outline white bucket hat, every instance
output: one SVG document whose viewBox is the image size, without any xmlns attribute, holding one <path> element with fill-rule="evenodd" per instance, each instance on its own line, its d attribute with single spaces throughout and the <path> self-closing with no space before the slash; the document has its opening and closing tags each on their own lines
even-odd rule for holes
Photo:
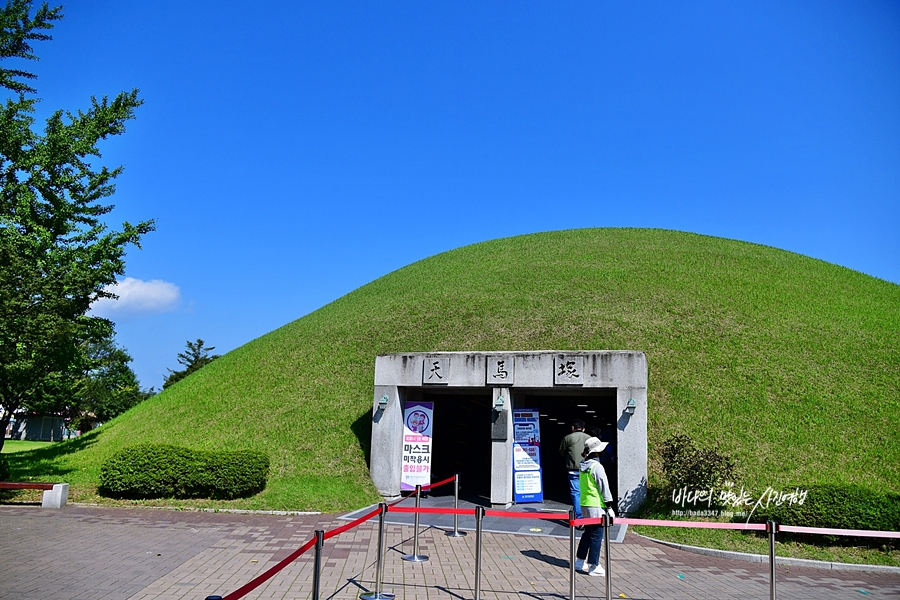
<svg viewBox="0 0 900 600">
<path fill-rule="evenodd" d="M 601 441 L 598 437 L 589 437 L 584 443 L 584 448 L 583 455 L 586 456 L 593 453 L 598 453 L 603 451 L 609 443 Z"/>
</svg>

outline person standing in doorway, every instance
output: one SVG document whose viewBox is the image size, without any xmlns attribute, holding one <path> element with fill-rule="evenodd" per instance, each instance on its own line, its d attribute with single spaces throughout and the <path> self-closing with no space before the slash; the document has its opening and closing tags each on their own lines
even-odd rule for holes
<svg viewBox="0 0 900 600">
<path fill-rule="evenodd" d="M 599 460 L 600 456 L 607 444 L 595 436 L 585 440 L 583 453 L 584 459 L 580 464 L 580 475 L 581 505 L 586 519 L 601 519 L 604 514 L 612 518 L 615 514 L 611 505 L 613 501 L 605 471 Z M 577 547 L 575 568 L 592 576 L 605 576 L 605 571 L 600 565 L 601 546 L 604 533 L 602 524 L 586 525 Z"/>
<path fill-rule="evenodd" d="M 578 418 L 572 422 L 572 432 L 564 437 L 560 444 L 559 451 L 560 455 L 565 458 L 571 500 L 575 510 L 576 519 L 581 519 L 582 515 L 580 499 L 580 479 L 579 470 L 585 441 L 591 437 L 584 432 L 585 423 L 582 419 Z"/>
</svg>

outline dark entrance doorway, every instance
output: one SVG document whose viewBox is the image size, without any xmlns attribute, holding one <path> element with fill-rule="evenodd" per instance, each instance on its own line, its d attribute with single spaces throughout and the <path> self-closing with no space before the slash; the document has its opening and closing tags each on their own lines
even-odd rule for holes
<svg viewBox="0 0 900 600">
<path fill-rule="evenodd" d="M 493 407 L 491 389 L 479 390 L 470 388 L 466 390 L 432 389 L 422 390 L 408 389 L 407 400 L 420 400 L 434 403 L 432 458 L 432 482 L 460 473 L 460 497 L 473 503 L 488 504 L 490 500 L 492 447 L 491 428 Z M 570 433 L 573 420 L 579 417 L 585 420 L 587 433 L 610 443 L 611 457 L 617 457 L 616 389 L 572 390 L 555 390 L 518 390 L 513 395 L 514 408 L 536 408 L 540 414 L 542 475 L 545 499 L 570 504 L 568 479 L 563 458 L 559 456 L 558 449 L 563 437 Z M 618 497 L 615 460 L 603 462 L 614 498 Z M 432 491 L 432 496 L 453 495 L 453 486 L 442 486 Z"/>
<path fill-rule="evenodd" d="M 472 502 L 483 503 L 490 500 L 492 443 L 491 438 L 491 391 L 479 393 L 458 393 L 434 392 L 424 393 L 422 399 L 434 403 L 433 443 L 432 450 L 432 481 L 439 481 L 458 473 L 460 477 L 460 497 Z M 453 495 L 453 486 L 441 486 L 433 491 L 434 495 Z"/>
<path fill-rule="evenodd" d="M 536 408 L 540 415 L 541 443 L 541 464 L 543 476 L 544 498 L 566 504 L 570 504 L 569 483 L 564 461 L 558 450 L 562 439 L 571 432 L 572 422 L 577 418 L 584 419 L 587 433 L 609 443 L 609 451 L 603 461 L 614 500 L 618 498 L 617 473 L 615 464 L 617 440 L 616 389 L 597 389 L 590 392 L 558 391 L 543 390 L 535 393 L 519 393 L 514 396 L 515 408 Z"/>
</svg>

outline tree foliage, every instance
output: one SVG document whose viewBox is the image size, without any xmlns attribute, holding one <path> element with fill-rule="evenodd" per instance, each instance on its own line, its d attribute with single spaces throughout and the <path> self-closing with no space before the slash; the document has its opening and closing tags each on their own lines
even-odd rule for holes
<svg viewBox="0 0 900 600">
<path fill-rule="evenodd" d="M 93 166 L 101 156 L 98 143 L 124 132 L 126 123 L 141 104 L 137 90 L 119 93 L 114 99 L 91 97 L 88 110 L 72 112 L 57 110 L 47 120 L 42 132 L 36 131 L 34 115 L 37 99 L 25 95 L 35 93 L 34 74 L 22 69 L 5 67 L 7 59 L 37 60 L 30 43 L 51 39 L 47 32 L 62 15 L 61 7 L 51 8 L 45 3 L 32 13 L 32 0 L 13 0 L 0 9 L 0 87 L 9 93 L 0 107 L 0 409 L 0 429 L 5 429 L 13 412 L 54 399 L 76 381 L 89 365 L 84 349 L 91 343 L 112 337 L 113 323 L 87 314 L 91 303 L 101 297 L 115 297 L 107 288 L 124 272 L 126 247 L 139 244 L 142 235 L 154 229 L 154 222 L 124 223 L 119 230 L 110 230 L 103 219 L 114 207 L 101 202 L 115 192 L 114 180 L 123 169 Z"/>
<path fill-rule="evenodd" d="M 685 434 L 674 434 L 664 441 L 660 452 L 663 464 L 663 470 L 673 490 L 687 487 L 689 491 L 721 489 L 729 481 L 734 481 L 736 474 L 736 464 L 730 456 L 719 451 L 719 447 L 703 447 L 695 443 L 691 437 Z"/>
<path fill-rule="evenodd" d="M 187 351 L 177 354 L 177 361 L 186 368 L 177 371 L 169 369 L 169 374 L 166 378 L 163 385 L 164 389 L 183 379 L 192 373 L 215 360 L 220 355 L 208 355 L 216 347 L 204 347 L 205 342 L 199 338 L 194 342 L 186 341 Z"/>
<path fill-rule="evenodd" d="M 136 375 L 129 365 L 132 359 L 125 349 L 116 345 L 112 339 L 107 338 L 97 342 L 92 342 L 88 345 L 87 354 L 92 364 L 79 383 L 72 409 L 72 417 L 79 430 L 89 430 L 95 422 L 105 422 L 123 413 L 145 399 L 154 394 L 153 389 L 142 390 Z"/>
</svg>

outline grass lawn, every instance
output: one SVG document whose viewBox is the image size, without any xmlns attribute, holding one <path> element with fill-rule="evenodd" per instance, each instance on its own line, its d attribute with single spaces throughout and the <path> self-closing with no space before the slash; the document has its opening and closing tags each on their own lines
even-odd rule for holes
<svg viewBox="0 0 900 600">
<path fill-rule="evenodd" d="M 397 352 L 626 349 L 644 351 L 649 365 L 648 416 L 650 487 L 663 489 L 658 451 L 663 439 L 683 432 L 736 458 L 740 485 L 759 490 L 829 483 L 854 483 L 880 490 L 900 490 L 900 286 L 838 266 L 785 251 L 749 243 L 671 231 L 639 229 L 579 229 L 498 239 L 439 254 L 390 273 L 303 317 L 224 355 L 198 372 L 81 438 L 9 455 L 14 478 L 66 478 L 76 496 L 92 497 L 103 461 L 122 446 L 144 441 L 178 443 L 198 449 L 256 449 L 269 454 L 273 466 L 267 488 L 255 497 L 227 503 L 237 508 L 336 511 L 354 509 L 378 500 L 367 471 L 375 356 Z"/>
<path fill-rule="evenodd" d="M 27 440 L 6 440 L 2 449 L 2 453 L 9 453 L 22 452 L 45 447 L 56 442 L 25 441 Z"/>
</svg>

